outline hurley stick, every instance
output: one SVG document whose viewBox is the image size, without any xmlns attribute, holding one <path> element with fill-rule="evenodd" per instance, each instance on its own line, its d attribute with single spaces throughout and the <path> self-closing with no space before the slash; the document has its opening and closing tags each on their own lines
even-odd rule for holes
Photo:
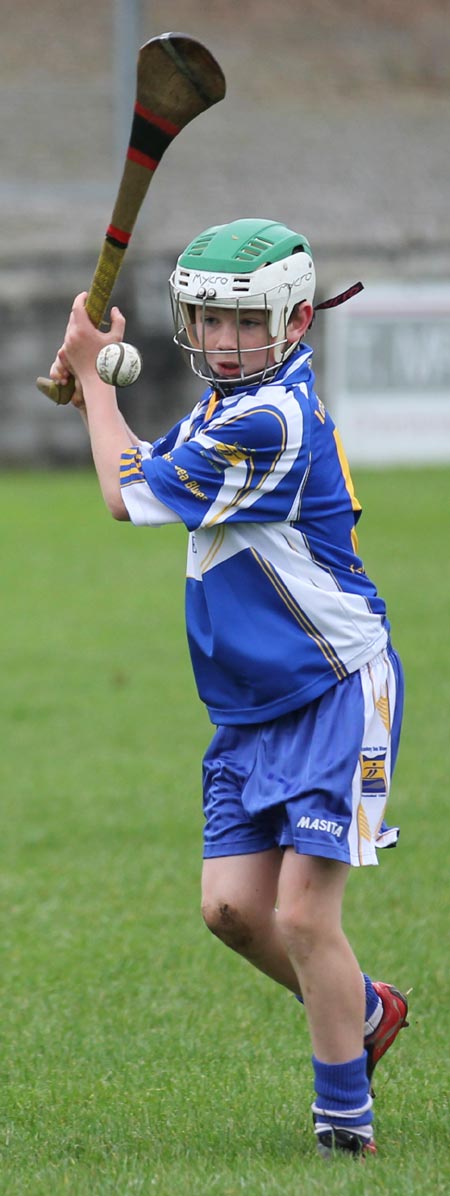
<svg viewBox="0 0 450 1196">
<path fill-rule="evenodd" d="M 156 169 L 167 147 L 185 125 L 225 96 L 225 80 L 220 67 L 208 50 L 199 42 L 185 34 L 167 33 L 148 41 L 139 51 L 137 67 L 137 89 L 131 133 L 122 177 L 116 201 L 86 301 L 86 309 L 93 324 L 98 327 L 103 319 L 139 212 Z M 57 404 L 68 404 L 73 394 L 75 381 L 71 378 L 65 386 L 39 376 L 37 387 Z"/>
</svg>

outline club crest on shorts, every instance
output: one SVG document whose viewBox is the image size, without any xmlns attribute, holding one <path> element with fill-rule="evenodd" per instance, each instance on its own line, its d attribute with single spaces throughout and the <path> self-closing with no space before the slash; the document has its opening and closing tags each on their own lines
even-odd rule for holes
<svg viewBox="0 0 450 1196">
<path fill-rule="evenodd" d="M 374 756 L 369 756 L 361 754 L 360 758 L 361 770 L 361 791 L 363 796 L 367 796 L 385 794 L 387 790 L 386 761 L 386 750 Z"/>
</svg>

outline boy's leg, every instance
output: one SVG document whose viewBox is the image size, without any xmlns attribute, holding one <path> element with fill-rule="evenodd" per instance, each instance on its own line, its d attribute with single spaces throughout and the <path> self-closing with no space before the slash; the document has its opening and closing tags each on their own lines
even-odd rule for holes
<svg viewBox="0 0 450 1196">
<path fill-rule="evenodd" d="M 276 908 L 280 871 L 284 854 L 277 848 L 266 851 L 233 856 L 208 859 L 204 861 L 202 884 L 202 912 L 208 928 L 227 945 L 276 982 L 300 998 L 301 994 L 299 979 L 287 952 L 286 945 L 279 928 L 279 914 Z M 366 1022 L 364 1044 L 367 1051 L 367 1071 L 370 1079 L 377 1062 L 391 1045 L 401 1028 L 406 1024 L 407 1006 L 406 998 L 390 985 L 376 983 L 374 988 L 369 977 L 365 977 L 365 1018 Z M 373 1009 L 374 999 L 380 1003 L 375 1030 L 370 1020 Z M 361 977 L 352 966 L 353 982 L 359 999 Z M 328 868 L 327 861 L 320 861 L 321 866 Z M 314 857 L 296 857 L 307 861 Z M 346 874 L 346 865 L 340 865 Z"/>
<path fill-rule="evenodd" d="M 279 893 L 279 928 L 302 989 L 312 1042 L 316 1097 L 312 1106 L 319 1153 L 328 1158 L 336 1148 L 356 1154 L 375 1151 L 372 1130 L 372 1100 L 367 1072 L 367 1058 L 363 1043 L 365 1012 L 365 990 L 359 966 L 342 928 L 341 917 L 343 896 L 350 866 L 335 860 L 296 854 L 293 849 L 287 849 L 280 872 Z"/>
<path fill-rule="evenodd" d="M 308 856 L 299 856 L 291 848 L 282 853 L 277 848 L 264 852 L 204 860 L 202 883 L 202 911 L 205 922 L 211 931 L 260 970 L 293 992 L 299 993 L 301 982 L 309 984 L 304 996 L 314 1049 L 323 1060 L 331 1050 L 330 1063 L 351 1057 L 351 1052 L 361 1053 L 362 1047 L 365 1009 L 364 985 L 359 967 L 341 928 L 341 912 L 342 898 L 349 869 L 347 865 Z M 315 1028 L 315 1011 L 321 1009 L 323 1003 L 325 1012 L 317 1017 L 320 1033 Z M 302 967 L 305 947 L 309 957 L 308 966 Z M 342 1046 L 335 1041 L 337 1029 L 342 1040 Z M 295 936 L 295 956 L 292 952 L 291 937 Z M 293 923 L 289 933 L 287 925 L 288 916 Z M 279 909 L 275 908 L 278 897 Z"/>
<path fill-rule="evenodd" d="M 313 856 L 299 855 L 292 849 L 286 849 L 279 877 L 277 925 L 301 987 L 315 1054 L 324 1062 L 337 1063 L 356 1057 L 362 1053 L 365 1015 L 365 993 L 361 971 L 343 930 L 341 921 L 342 901 L 350 866 L 339 862 Z"/>
<path fill-rule="evenodd" d="M 279 849 L 275 848 L 267 851 L 204 859 L 202 881 L 202 914 L 209 929 L 227 945 L 281 985 L 299 996 L 298 978 L 278 929 L 276 906 L 280 869 L 284 853 Z"/>
<path fill-rule="evenodd" d="M 205 860 L 203 879 L 203 914 L 207 924 L 224 942 L 280 983 L 294 991 L 304 984 L 306 1007 L 315 1057 L 314 1062 L 317 1095 L 314 1112 L 319 1150 L 326 1155 L 336 1144 L 355 1152 L 374 1149 L 371 1131 L 371 1103 L 363 1042 L 365 1003 L 364 983 L 357 963 L 341 927 L 342 898 L 349 869 L 347 865 L 314 857 L 299 856 L 290 848 L 282 856 L 277 848 L 267 852 Z M 279 909 L 274 910 L 278 895 Z"/>
</svg>

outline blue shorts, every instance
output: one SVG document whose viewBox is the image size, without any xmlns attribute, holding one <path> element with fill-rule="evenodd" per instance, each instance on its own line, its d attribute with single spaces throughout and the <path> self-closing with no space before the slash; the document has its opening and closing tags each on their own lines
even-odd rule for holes
<svg viewBox="0 0 450 1196">
<path fill-rule="evenodd" d="M 403 675 L 400 660 L 391 646 L 358 671 L 331 688 L 311 704 L 275 720 L 259 724 L 218 727 L 204 758 L 203 773 L 205 829 L 204 834 L 204 858 L 246 854 L 277 847 L 293 846 L 298 853 L 336 859 L 356 866 L 377 863 L 376 848 L 396 845 L 399 828 L 387 828 L 384 816 L 398 749 L 403 708 Z"/>
</svg>

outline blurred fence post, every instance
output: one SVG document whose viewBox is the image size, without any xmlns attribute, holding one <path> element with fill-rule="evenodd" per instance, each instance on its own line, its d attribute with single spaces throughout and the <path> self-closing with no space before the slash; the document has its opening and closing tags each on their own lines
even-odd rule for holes
<svg viewBox="0 0 450 1196">
<path fill-rule="evenodd" d="M 138 49 L 141 43 L 141 7 L 140 0 L 114 0 L 114 64 L 114 129 L 115 155 L 118 177 L 121 176 L 125 154 L 130 134 L 135 93 L 136 69 Z"/>
</svg>

